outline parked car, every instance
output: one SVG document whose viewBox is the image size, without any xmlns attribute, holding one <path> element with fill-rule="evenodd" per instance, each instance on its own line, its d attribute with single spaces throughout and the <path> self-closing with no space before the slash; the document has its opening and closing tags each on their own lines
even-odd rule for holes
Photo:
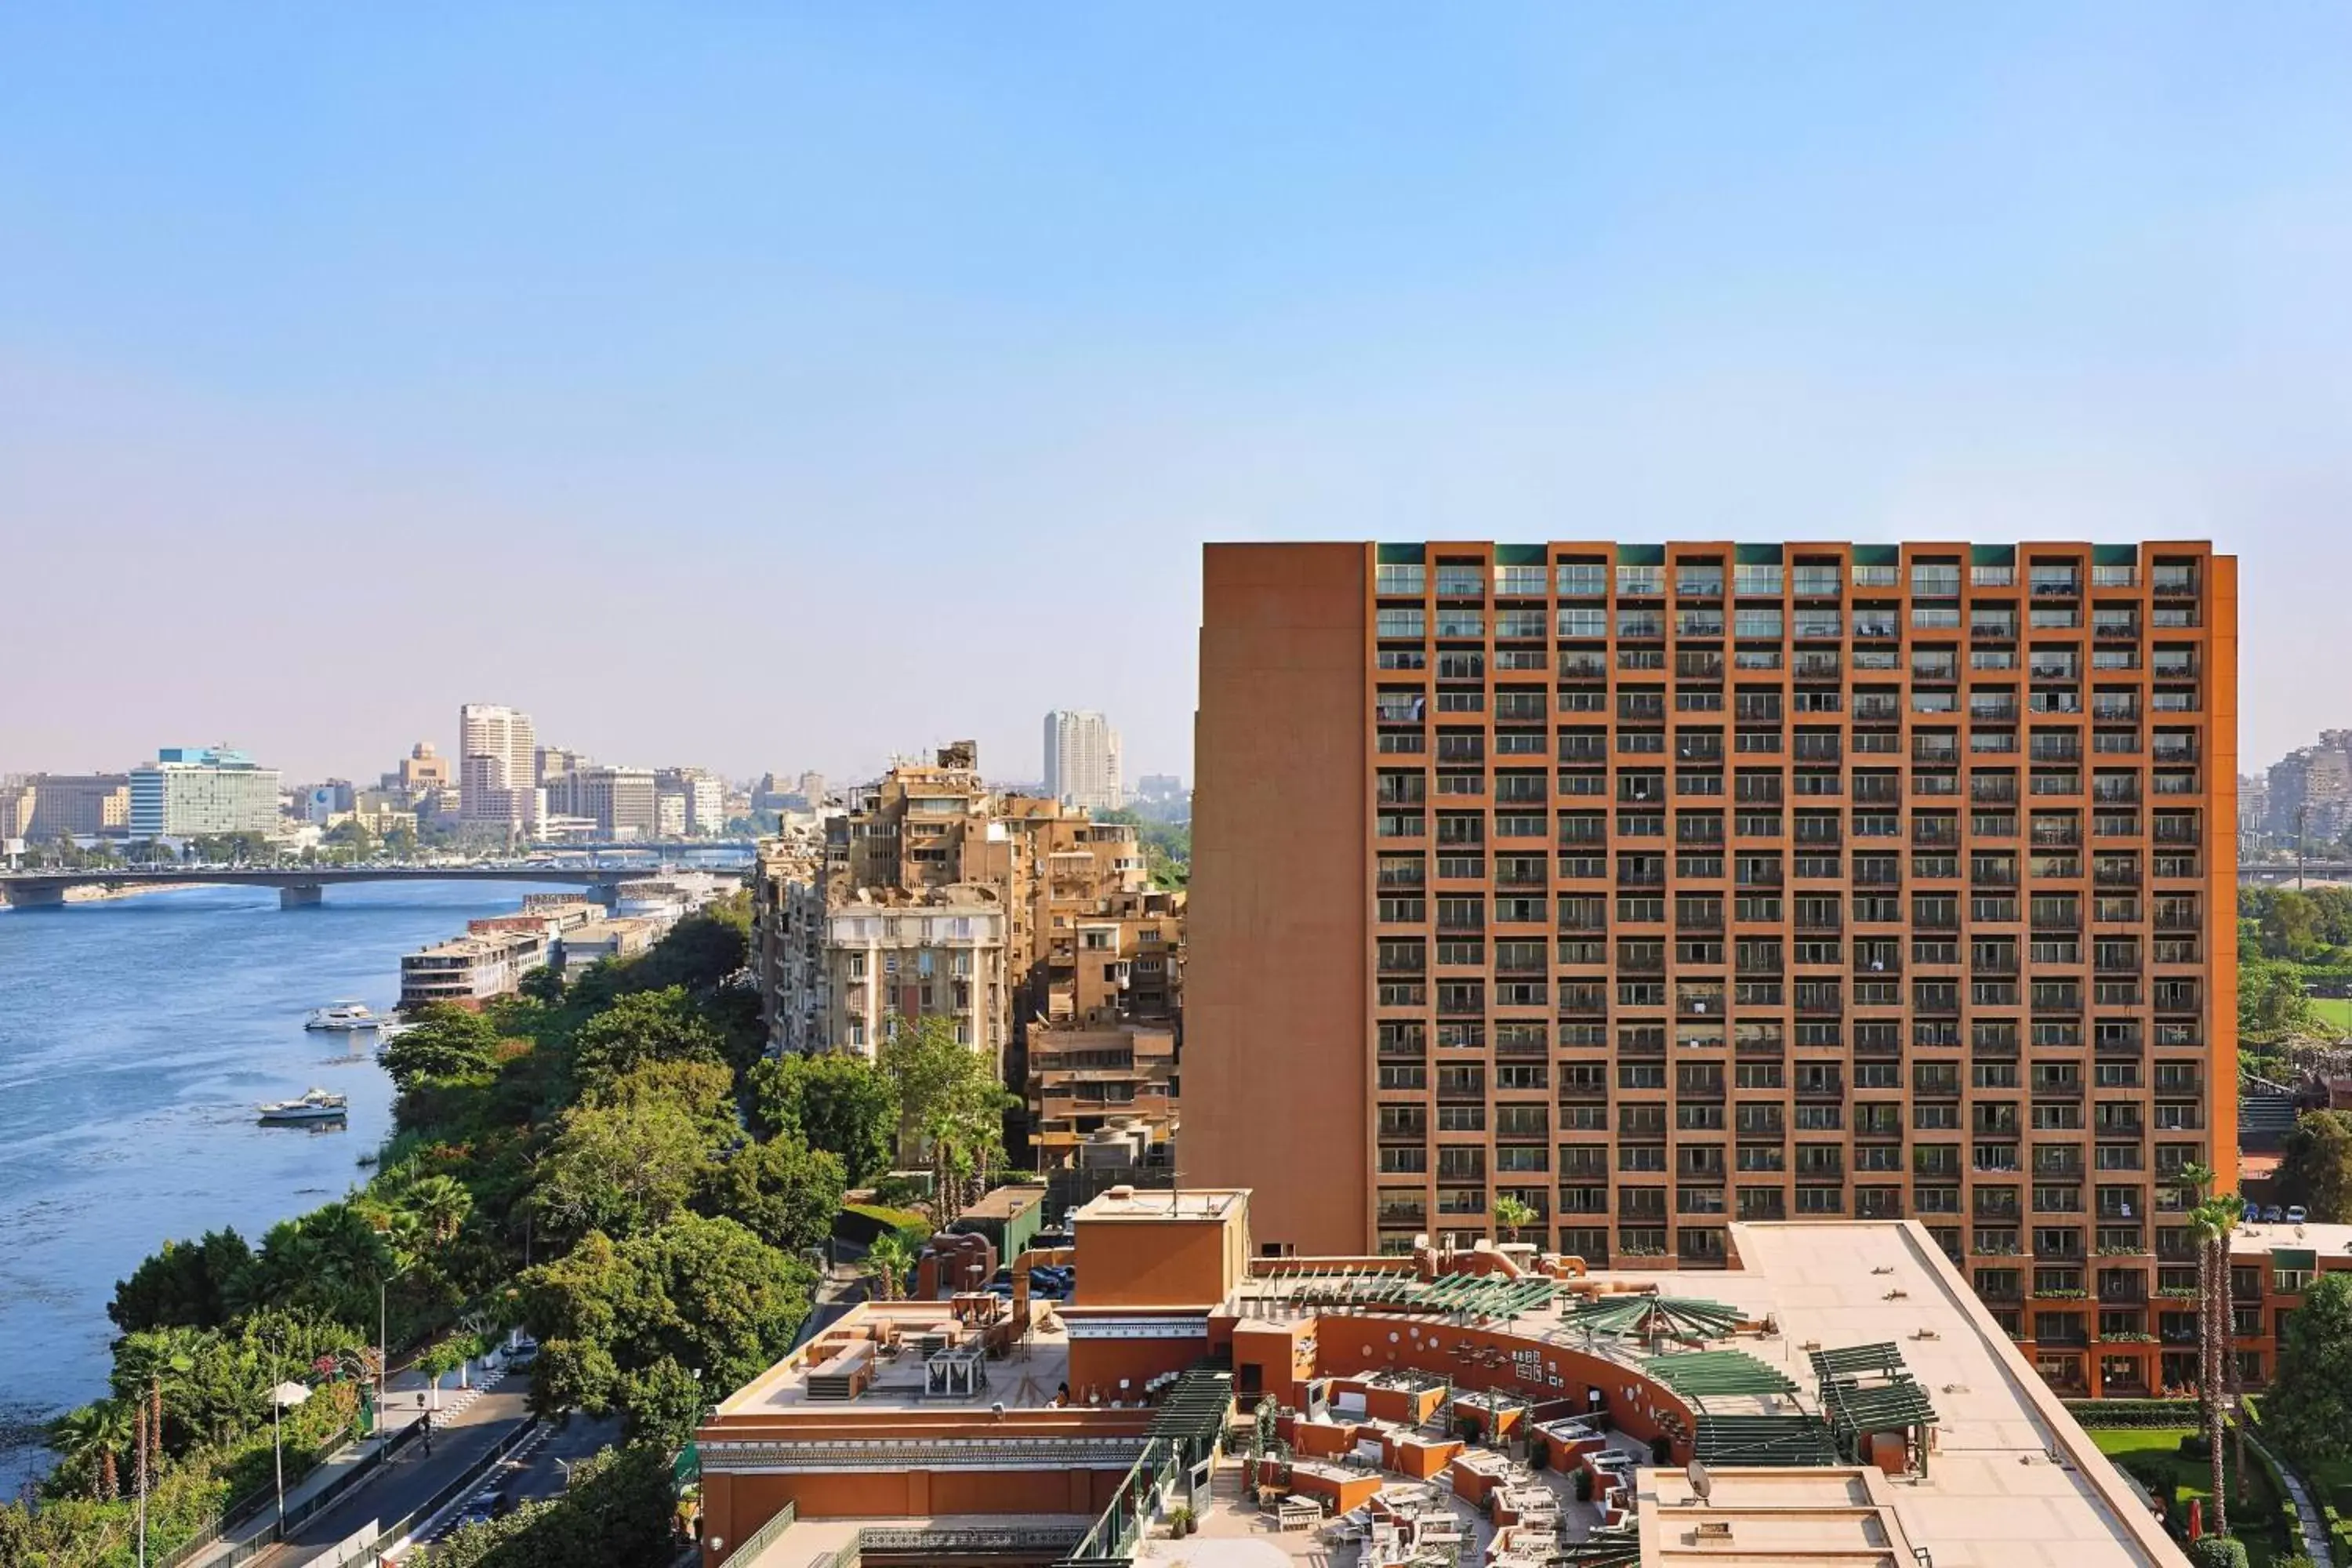
<svg viewBox="0 0 2352 1568">
<path fill-rule="evenodd" d="M 2257 1205 L 2252 1210 L 2253 1217 L 2264 1223 L 2280 1223 L 2284 1217 L 2284 1212 L 2281 1206 L 2273 1205 L 2265 1207 Z"/>
<path fill-rule="evenodd" d="M 2285 1210 L 2284 1218 L 2286 1222 L 2299 1225 L 2305 1223 L 2308 1217 L 2307 1211 L 2303 1205 L 2293 1205 Z"/>
</svg>

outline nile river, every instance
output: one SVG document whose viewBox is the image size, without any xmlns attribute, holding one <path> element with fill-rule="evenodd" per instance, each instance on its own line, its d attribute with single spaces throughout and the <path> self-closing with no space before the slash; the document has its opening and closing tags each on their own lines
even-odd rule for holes
<svg viewBox="0 0 2352 1568">
<path fill-rule="evenodd" d="M 330 887 L 320 908 L 281 911 L 273 889 L 198 888 L 45 910 L 0 910 L 0 1498 L 46 1466 L 36 1423 L 104 1393 L 112 1327 L 103 1311 L 115 1282 L 167 1237 L 189 1238 L 226 1224 L 256 1243 L 269 1226 L 341 1194 L 367 1174 L 358 1163 L 387 1131 L 391 1086 L 372 1058 L 373 1037 L 305 1032 L 310 1009 L 348 996 L 387 1013 L 396 999 L 399 955 L 462 930 L 467 918 L 516 910 L 528 884 Z M 257 1101 L 294 1096 L 315 1084 L 350 1096 L 348 1129 L 263 1128 L 254 1119 Z"/>
</svg>

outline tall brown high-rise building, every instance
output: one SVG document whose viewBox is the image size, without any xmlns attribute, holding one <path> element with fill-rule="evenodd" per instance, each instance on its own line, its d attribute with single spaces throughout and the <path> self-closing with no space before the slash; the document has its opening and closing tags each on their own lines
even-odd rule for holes
<svg viewBox="0 0 2352 1568">
<path fill-rule="evenodd" d="M 2202 1162 L 2234 1186 L 2236 562 L 2204 544 L 1427 544 L 1215 545 L 1206 550 L 1181 1165 L 1185 1183 L 1254 1187 L 1260 1245 L 1306 1254 L 1406 1249 L 1416 1235 L 1528 1240 L 1621 1265 L 1660 1255 L 1688 1268 L 1723 1258 L 1728 1219 L 1903 1215 L 1927 1224 L 2058 1384 L 2120 1391 L 2161 1382 L 2148 1300 L 2195 1277 L 2173 1172 Z"/>
</svg>

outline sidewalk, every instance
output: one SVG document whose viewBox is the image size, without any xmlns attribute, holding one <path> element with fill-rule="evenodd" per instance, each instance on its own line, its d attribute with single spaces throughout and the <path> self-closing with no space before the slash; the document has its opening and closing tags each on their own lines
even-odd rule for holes
<svg viewBox="0 0 2352 1568">
<path fill-rule="evenodd" d="M 2303 1542 L 2303 1552 L 2322 1568 L 2329 1568 L 2333 1559 L 2325 1518 L 2300 1476 L 2249 1430 L 2244 1438 L 2250 1446 L 2271 1458 L 2284 1484 L 2296 1512 L 2298 1528 Z"/>
<path fill-rule="evenodd" d="M 343 1484 L 352 1472 L 376 1464 L 385 1448 L 394 1449 L 387 1464 L 405 1467 L 414 1459 L 442 1468 L 440 1443 L 431 1461 L 425 1461 L 416 1437 L 408 1432 L 428 1411 L 434 1415 L 436 1436 L 457 1424 L 459 1414 L 469 1409 L 508 1376 L 502 1366 L 485 1372 L 483 1363 L 474 1363 L 468 1368 L 472 1388 L 455 1388 L 456 1373 L 443 1376 L 439 1409 L 432 1409 L 430 1380 L 412 1371 L 396 1372 L 387 1381 L 384 1407 L 379 1411 L 377 1433 L 345 1446 L 287 1488 L 284 1505 L 289 1521 L 303 1520 L 311 1503 Z M 217 1541 L 187 1561 L 183 1568 L 207 1568 L 225 1560 L 243 1561 L 254 1554 L 253 1548 L 269 1538 L 278 1520 L 274 1498 L 260 1512 L 229 1530 Z M 382 1482 L 383 1470 L 376 1477 L 353 1483 L 350 1497 L 365 1497 Z M 336 1499 L 329 1511 L 341 1510 L 348 1499 Z M 444 1479 L 457 1472 L 454 1464 L 444 1470 Z"/>
</svg>

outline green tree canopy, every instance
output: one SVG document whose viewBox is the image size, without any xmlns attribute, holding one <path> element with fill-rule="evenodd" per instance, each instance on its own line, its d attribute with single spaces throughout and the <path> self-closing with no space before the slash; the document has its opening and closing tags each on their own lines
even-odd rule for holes
<svg viewBox="0 0 2352 1568">
<path fill-rule="evenodd" d="M 614 1106 L 576 1106 L 563 1114 L 561 1130 L 541 1163 L 532 1199 L 549 1231 L 562 1237 L 578 1237 L 593 1230 L 624 1237 L 658 1226 L 682 1208 L 697 1187 L 713 1152 L 709 1122 L 672 1099 L 655 1097 Z"/>
<path fill-rule="evenodd" d="M 677 921 L 658 946 L 640 960 L 631 979 L 636 984 L 656 988 L 676 986 L 693 991 L 709 991 L 746 967 L 750 956 L 750 909 L 748 893 L 717 902 Z"/>
<path fill-rule="evenodd" d="M 989 1057 L 958 1042 L 946 1017 L 929 1016 L 905 1024 L 883 1048 L 880 1064 L 898 1087 L 901 1150 L 925 1150 L 934 1174 L 934 1222 L 943 1224 L 961 1209 L 969 1186 L 984 1183 L 989 1163 L 1003 1154 L 1003 1117 L 1013 1101 L 998 1080 L 995 1065 Z"/>
<path fill-rule="evenodd" d="M 231 1318 L 230 1300 L 237 1279 L 252 1264 L 253 1251 L 236 1229 L 224 1227 L 191 1244 L 167 1240 L 160 1250 L 142 1262 L 128 1279 L 118 1281 L 107 1314 L 125 1332 L 162 1327 L 217 1328 Z"/>
<path fill-rule="evenodd" d="M 433 1568 L 631 1568 L 663 1562 L 674 1555 L 673 1521 L 677 1498 L 667 1450 L 655 1442 L 638 1442 L 604 1451 L 572 1468 L 568 1487 L 553 1500 L 526 1501 L 504 1518 L 462 1528 L 432 1549 Z"/>
<path fill-rule="evenodd" d="M 2302 1304 L 2289 1313 L 2279 1350 L 2278 1375 L 2263 1402 L 2263 1430 L 2274 1434 L 2290 1456 L 2306 1470 L 2352 1458 L 2352 1275 L 2323 1272 L 2305 1293 Z"/>
<path fill-rule="evenodd" d="M 847 1184 L 861 1187 L 888 1169 L 900 1111 L 897 1080 L 863 1057 L 845 1053 L 765 1058 L 752 1067 L 750 1077 L 756 1119 L 761 1125 L 779 1135 L 793 1137 L 840 1158 Z"/>
<path fill-rule="evenodd" d="M 363 1330 L 376 1320 L 377 1283 L 400 1272 L 389 1244 L 366 1214 L 349 1202 L 336 1202 L 271 1227 L 250 1267 L 237 1278 L 233 1292 L 240 1311 L 272 1306 L 310 1310 L 355 1330 Z"/>
<path fill-rule="evenodd" d="M 405 1092 L 425 1079 L 474 1079 L 494 1070 L 500 1037 L 496 1026 L 484 1016 L 447 1004 L 436 1003 L 425 1007 L 414 1026 L 400 1033 L 383 1047 L 383 1062 L 397 1088 Z"/>
<path fill-rule="evenodd" d="M 665 1360 L 701 1371 L 708 1387 L 733 1390 L 763 1370 L 788 1349 L 807 1310 L 814 1277 L 806 1265 L 733 1220 L 682 1214 L 664 1226 L 621 1241 L 593 1232 L 565 1257 L 524 1273 L 520 1284 L 523 1320 L 543 1346 L 530 1397 L 542 1412 L 579 1407 L 598 1414 L 615 1407 L 626 1378 Z"/>
<path fill-rule="evenodd" d="M 700 1060 L 724 1064 L 723 1038 L 707 1020 L 684 988 L 674 986 L 623 995 L 582 1026 L 574 1037 L 574 1071 L 583 1083 L 618 1076 L 647 1063 L 667 1060 Z"/>
<path fill-rule="evenodd" d="M 2261 962 L 2241 966 L 2238 987 L 2239 1026 L 2243 1036 L 2264 1038 L 2316 1029 L 2318 1021 L 2299 977 L 2290 966 L 2283 963 Z"/>
<path fill-rule="evenodd" d="M 2309 1207 L 2312 1219 L 2330 1224 L 2352 1222 L 2352 1112 L 2322 1110 L 2304 1113 L 2285 1139 L 2278 1179 L 2283 1191 Z"/>
<path fill-rule="evenodd" d="M 735 1218 L 772 1246 L 794 1251 L 822 1243 L 829 1236 L 847 1187 L 841 1161 L 830 1152 L 812 1150 L 796 1137 L 780 1136 L 767 1142 L 746 1143 L 706 1165 L 696 1206 L 701 1213 Z"/>
</svg>

